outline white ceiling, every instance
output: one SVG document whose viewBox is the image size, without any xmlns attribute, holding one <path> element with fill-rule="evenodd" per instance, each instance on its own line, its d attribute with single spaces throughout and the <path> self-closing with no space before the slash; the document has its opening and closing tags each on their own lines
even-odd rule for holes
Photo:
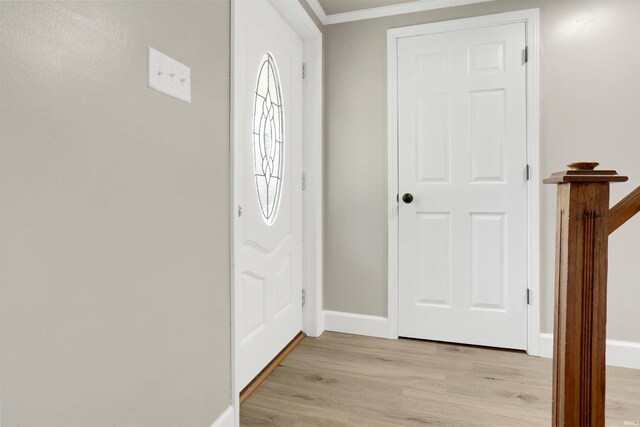
<svg viewBox="0 0 640 427">
<path fill-rule="evenodd" d="M 314 11 L 323 25 L 336 24 L 366 19 L 370 19 L 396 15 L 412 13 L 436 9 L 459 6 L 470 4 L 487 2 L 492 0 L 306 0 L 307 2 Z"/>
<path fill-rule="evenodd" d="M 366 9 L 412 2 L 413 0 L 318 0 L 326 15 L 330 15 L 340 13 L 349 12 Z"/>
</svg>

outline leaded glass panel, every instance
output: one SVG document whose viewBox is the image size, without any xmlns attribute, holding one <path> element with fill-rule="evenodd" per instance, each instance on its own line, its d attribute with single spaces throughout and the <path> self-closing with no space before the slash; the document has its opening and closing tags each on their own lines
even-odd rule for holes
<svg viewBox="0 0 640 427">
<path fill-rule="evenodd" d="M 268 225 L 272 225 L 276 218 L 279 206 L 282 186 L 284 151 L 284 122 L 280 81 L 275 61 L 271 53 L 266 53 L 262 59 L 258 74 L 254 100 L 253 121 L 253 144 L 254 172 L 258 199 L 263 218 Z"/>
</svg>

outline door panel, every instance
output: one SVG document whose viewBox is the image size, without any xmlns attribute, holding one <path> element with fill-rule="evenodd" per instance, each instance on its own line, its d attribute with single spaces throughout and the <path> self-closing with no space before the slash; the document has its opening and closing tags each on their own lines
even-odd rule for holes
<svg viewBox="0 0 640 427">
<path fill-rule="evenodd" d="M 504 272 L 506 255 L 505 250 L 506 214 L 502 213 L 495 214 L 489 213 L 471 213 L 472 228 L 471 235 L 471 309 L 481 309 L 502 310 L 506 309 L 504 297 L 506 293 Z"/>
<path fill-rule="evenodd" d="M 419 229 L 418 235 L 422 260 L 420 264 L 420 278 L 419 283 L 421 292 L 418 304 L 424 305 L 447 306 L 451 305 L 451 273 L 450 252 L 451 246 L 450 213 L 419 213 L 418 218 Z"/>
<path fill-rule="evenodd" d="M 410 337 L 522 349 L 526 348 L 527 311 L 526 306 L 527 271 L 526 118 L 526 79 L 523 52 L 525 45 L 525 25 L 520 23 L 398 39 L 398 82 L 399 192 L 414 195 L 413 203 L 399 203 L 399 335 Z"/>
<path fill-rule="evenodd" d="M 302 289 L 302 190 L 300 184 L 302 169 L 302 83 L 300 71 L 303 59 L 303 44 L 298 36 L 268 1 L 243 0 L 235 3 L 237 34 L 235 54 L 238 64 L 242 64 L 236 72 L 234 106 L 236 114 L 234 154 L 235 158 L 235 202 L 239 208 L 234 223 L 236 303 L 235 307 L 239 333 L 237 361 L 238 388 L 244 388 L 302 329 L 301 293 Z"/>
<path fill-rule="evenodd" d="M 419 182 L 438 182 L 447 183 L 450 179 L 450 167 L 449 163 L 450 143 L 449 121 L 450 101 L 448 94 L 437 94 L 419 97 L 417 101 L 417 116 L 423 118 L 416 123 L 417 129 L 417 141 L 416 148 L 417 170 Z"/>
</svg>

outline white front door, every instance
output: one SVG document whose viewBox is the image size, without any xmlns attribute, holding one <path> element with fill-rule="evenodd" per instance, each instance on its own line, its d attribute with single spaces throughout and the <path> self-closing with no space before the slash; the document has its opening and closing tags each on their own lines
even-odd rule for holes
<svg viewBox="0 0 640 427">
<path fill-rule="evenodd" d="M 526 88 L 524 56 L 525 40 L 525 23 L 516 23 L 481 28 L 402 38 L 398 41 L 399 286 L 399 336 L 519 349 L 527 349 L 527 296 Z"/>
<path fill-rule="evenodd" d="M 234 53 L 237 66 L 234 85 L 235 131 L 234 155 L 235 177 L 234 270 L 237 342 L 236 370 L 239 390 L 243 388 L 302 330 L 302 192 L 301 183 L 303 152 L 303 97 L 302 78 L 303 44 L 300 38 L 268 1 L 237 0 L 235 7 L 236 39 Z"/>
</svg>

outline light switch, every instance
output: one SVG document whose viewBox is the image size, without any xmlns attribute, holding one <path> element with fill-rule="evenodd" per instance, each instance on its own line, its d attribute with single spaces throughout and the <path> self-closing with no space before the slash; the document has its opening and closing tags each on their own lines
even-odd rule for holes
<svg viewBox="0 0 640 427">
<path fill-rule="evenodd" d="M 161 52 L 149 47 L 148 50 L 148 87 L 188 103 L 191 103 L 190 76 L 190 68 Z"/>
</svg>

